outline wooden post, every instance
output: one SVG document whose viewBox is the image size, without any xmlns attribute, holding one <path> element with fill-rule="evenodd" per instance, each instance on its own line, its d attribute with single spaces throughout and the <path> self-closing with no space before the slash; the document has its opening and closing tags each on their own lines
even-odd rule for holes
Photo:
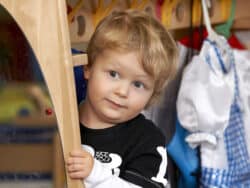
<svg viewBox="0 0 250 188">
<path fill-rule="evenodd" d="M 56 116 L 63 149 L 64 158 L 68 158 L 69 152 L 73 149 L 80 149 L 81 145 L 80 142 L 79 121 L 76 98 L 74 80 L 72 59 L 70 47 L 69 31 L 66 12 L 66 4 L 65 0 L 0 0 L 0 3 L 14 18 L 26 37 L 34 52 L 38 61 L 49 90 Z M 80 181 L 72 180 L 67 176 L 67 182 L 68 188 L 82 188 L 84 184 Z"/>
</svg>

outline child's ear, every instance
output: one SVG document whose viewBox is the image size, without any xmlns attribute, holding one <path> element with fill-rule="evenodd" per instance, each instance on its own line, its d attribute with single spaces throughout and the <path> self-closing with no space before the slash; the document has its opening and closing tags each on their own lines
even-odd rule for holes
<svg viewBox="0 0 250 188">
<path fill-rule="evenodd" d="M 90 75 L 90 67 L 87 65 L 86 64 L 83 68 L 84 73 L 84 77 L 87 81 L 89 79 Z"/>
</svg>

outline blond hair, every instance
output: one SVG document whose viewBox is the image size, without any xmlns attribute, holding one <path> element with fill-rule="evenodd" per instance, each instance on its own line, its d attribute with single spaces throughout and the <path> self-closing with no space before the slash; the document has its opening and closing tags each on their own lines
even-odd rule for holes
<svg viewBox="0 0 250 188">
<path fill-rule="evenodd" d="M 168 31 L 154 18 L 146 13 L 141 11 L 129 10 L 119 12 L 114 12 L 102 20 L 98 25 L 89 43 L 87 51 L 88 57 L 88 66 L 91 67 L 98 55 L 102 54 L 106 50 L 113 50 L 123 52 L 138 52 L 139 62 L 141 62 L 144 69 L 148 74 L 154 78 L 155 82 L 155 87 L 151 98 L 148 103 L 147 107 L 155 102 L 159 99 L 164 88 L 167 84 L 169 80 L 175 76 L 176 69 L 177 49 L 175 42 Z"/>
</svg>

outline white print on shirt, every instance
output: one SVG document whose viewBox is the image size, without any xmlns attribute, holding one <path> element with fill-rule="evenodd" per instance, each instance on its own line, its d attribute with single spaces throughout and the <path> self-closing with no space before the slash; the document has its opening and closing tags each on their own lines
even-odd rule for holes
<svg viewBox="0 0 250 188">
<path fill-rule="evenodd" d="M 109 169 L 113 171 L 113 175 L 119 176 L 120 172 L 120 169 L 118 168 L 122 163 L 122 159 L 118 154 L 100 151 L 95 152 L 94 148 L 88 145 L 82 145 L 82 147 L 86 150 L 99 161 L 101 162 L 104 168 Z M 161 183 L 165 186 L 167 185 L 167 179 L 164 178 L 165 174 L 166 174 L 167 160 L 166 149 L 162 146 L 158 146 L 156 149 L 157 151 L 160 155 L 162 159 L 161 163 L 160 164 L 158 172 L 156 176 L 151 178 L 153 181 Z"/>
<path fill-rule="evenodd" d="M 94 148 L 88 145 L 83 145 L 83 148 L 87 150 L 93 156 L 99 161 L 101 162 L 104 167 L 104 168 L 108 169 L 113 170 L 113 175 L 119 176 L 120 172 L 120 169 L 118 168 L 122 163 L 122 159 L 118 154 L 106 152 L 100 151 L 95 152 Z"/>
<path fill-rule="evenodd" d="M 112 153 L 107 152 L 97 151 L 95 155 L 95 158 L 101 162 L 105 168 L 112 170 L 113 170 L 114 175 L 115 175 L 119 176 L 120 172 L 120 169 L 118 168 L 121 164 L 122 163 L 122 159 L 118 154 Z"/>
<path fill-rule="evenodd" d="M 166 149 L 162 146 L 158 146 L 157 149 L 158 152 L 162 158 L 161 164 L 160 165 L 159 170 L 156 177 L 154 177 L 150 178 L 154 181 L 161 183 L 165 186 L 167 185 L 167 181 L 164 177 L 165 173 L 166 175 L 167 160 Z"/>
</svg>

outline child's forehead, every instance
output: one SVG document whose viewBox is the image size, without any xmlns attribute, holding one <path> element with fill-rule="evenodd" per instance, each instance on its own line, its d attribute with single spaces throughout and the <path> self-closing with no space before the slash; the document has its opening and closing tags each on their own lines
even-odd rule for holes
<svg viewBox="0 0 250 188">
<path fill-rule="evenodd" d="M 136 51 L 132 51 L 120 49 L 107 49 L 103 51 L 98 55 L 99 57 L 100 58 L 107 59 L 115 61 L 120 61 L 118 60 L 122 61 L 123 59 L 127 60 L 128 59 L 135 61 L 140 62 L 139 53 Z"/>
</svg>

